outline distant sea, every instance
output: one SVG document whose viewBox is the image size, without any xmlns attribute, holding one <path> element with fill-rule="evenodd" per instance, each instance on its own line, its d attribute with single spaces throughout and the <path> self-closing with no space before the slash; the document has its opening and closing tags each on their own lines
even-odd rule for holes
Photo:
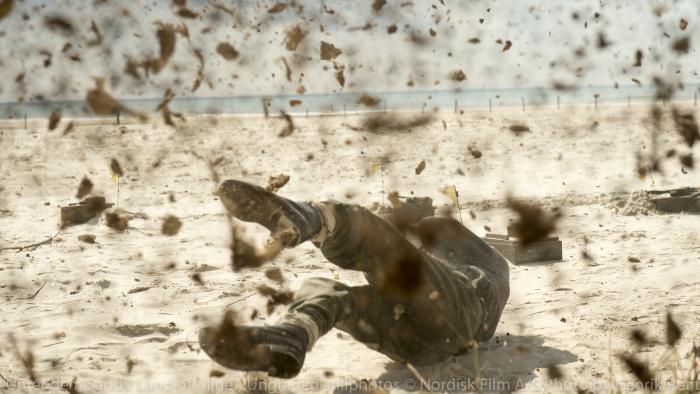
<svg viewBox="0 0 700 394">
<path fill-rule="evenodd" d="M 575 104 L 593 104 L 597 94 L 598 105 L 646 102 L 653 100 L 655 91 L 652 86 L 626 86 L 622 87 L 600 86 L 561 91 L 545 88 L 493 89 L 476 90 L 388 92 L 368 93 L 372 97 L 381 100 L 375 107 L 367 107 L 359 102 L 360 93 L 311 94 L 297 95 L 208 97 L 197 97 L 175 98 L 170 104 L 169 109 L 186 115 L 209 114 L 263 114 L 265 105 L 270 114 L 278 114 L 282 111 L 292 114 L 325 114 L 391 110 L 450 110 L 492 106 L 493 108 L 519 106 L 533 107 L 559 104 L 563 106 Z M 0 103 L 0 118 L 37 118 L 48 117 L 52 111 L 59 111 L 63 117 L 96 117 L 83 101 L 55 101 L 8 103 Z M 127 98 L 120 100 L 124 105 L 139 112 L 154 113 L 162 98 Z M 695 84 L 676 92 L 672 99 L 682 101 L 691 101 L 700 95 L 699 85 Z"/>
</svg>

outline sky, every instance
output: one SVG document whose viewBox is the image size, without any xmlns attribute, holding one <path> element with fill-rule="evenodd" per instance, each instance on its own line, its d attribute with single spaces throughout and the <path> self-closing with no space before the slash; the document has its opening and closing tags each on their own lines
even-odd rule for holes
<svg viewBox="0 0 700 394">
<path fill-rule="evenodd" d="M 168 88 L 178 97 L 332 93 L 532 87 L 574 86 L 650 85 L 655 77 L 676 85 L 699 83 L 700 58 L 695 47 L 700 40 L 700 1 L 514 0 L 387 0 L 381 8 L 372 7 L 377 0 L 297 0 L 293 1 L 193 0 L 182 1 L 190 17 L 176 1 L 156 0 L 15 0 L 9 13 L 0 22 L 0 102 L 83 99 L 97 77 L 106 78 L 106 89 L 116 97 L 161 97 Z M 125 73 L 126 64 L 147 64 L 161 55 L 157 31 L 164 25 L 188 34 L 177 33 L 174 51 L 156 74 L 152 68 L 146 77 L 143 67 L 135 66 L 136 73 Z M 285 33 L 297 25 L 306 34 L 295 49 L 286 48 Z M 321 60 L 321 41 L 326 42 L 343 51 L 333 60 Z M 223 43 L 235 49 L 237 56 L 227 59 L 216 50 Z M 673 49 L 675 43 L 687 37 L 690 45 L 687 54 Z M 276 14 L 268 12 L 279 2 L 288 6 Z M 464 72 L 464 80 L 452 78 L 457 70 Z M 636 67 L 638 50 L 642 55 L 640 64 Z M 344 84 L 336 77 L 342 69 Z M 391 34 L 387 29 L 395 24 L 397 30 Z M 202 83 L 194 89 L 199 74 Z"/>
</svg>

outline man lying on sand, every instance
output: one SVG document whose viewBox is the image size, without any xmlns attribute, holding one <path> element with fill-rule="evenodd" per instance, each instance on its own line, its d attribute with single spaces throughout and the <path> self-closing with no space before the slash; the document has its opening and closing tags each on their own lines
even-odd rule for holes
<svg viewBox="0 0 700 394">
<path fill-rule="evenodd" d="M 477 342 L 492 338 L 509 294 L 509 275 L 507 262 L 477 236 L 453 219 L 433 216 L 423 218 L 407 227 L 405 235 L 390 223 L 362 207 L 334 202 L 295 202 L 243 181 L 229 180 L 221 185 L 220 198 L 231 214 L 242 221 L 259 223 L 290 248 L 310 240 L 330 262 L 342 268 L 364 271 L 368 285 L 350 286 L 327 278 L 313 278 L 304 282 L 285 316 L 278 324 L 262 326 L 237 326 L 232 324 L 203 328 L 198 338 L 202 349 L 216 362 L 228 368 L 245 371 L 265 371 L 272 377 L 290 378 L 296 376 L 302 368 L 306 352 L 310 351 L 316 341 L 334 327 L 348 333 L 357 340 L 397 361 L 419 365 L 431 364 L 476 347 Z"/>
</svg>

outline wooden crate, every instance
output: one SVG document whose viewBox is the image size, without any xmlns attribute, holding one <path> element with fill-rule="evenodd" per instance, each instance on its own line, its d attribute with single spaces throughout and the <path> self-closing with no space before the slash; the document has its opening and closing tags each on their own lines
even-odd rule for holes
<svg viewBox="0 0 700 394">
<path fill-rule="evenodd" d="M 521 246 L 518 240 L 513 238 L 508 235 L 492 234 L 486 234 L 484 241 L 498 251 L 501 255 L 514 264 L 522 264 L 543 261 L 561 261 L 563 256 L 562 251 L 562 242 L 556 237 L 548 237 L 525 246 Z"/>
<path fill-rule="evenodd" d="M 105 197 L 98 196 L 87 198 L 80 202 L 63 207 L 61 207 L 61 226 L 65 227 L 85 223 L 97 216 L 105 209 L 114 205 L 106 202 Z"/>
<path fill-rule="evenodd" d="M 700 188 L 687 187 L 685 188 L 657 191 L 649 191 L 650 194 L 660 196 L 651 200 L 657 210 L 666 213 L 681 213 L 685 212 L 690 213 L 700 213 Z"/>
</svg>

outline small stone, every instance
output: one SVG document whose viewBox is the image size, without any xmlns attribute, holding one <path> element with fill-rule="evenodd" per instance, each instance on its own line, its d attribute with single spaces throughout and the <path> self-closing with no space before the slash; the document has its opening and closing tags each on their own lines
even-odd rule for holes
<svg viewBox="0 0 700 394">
<path fill-rule="evenodd" d="M 94 244 L 96 241 L 96 236 L 93 234 L 83 234 L 78 236 L 78 240 L 85 243 Z"/>
</svg>

